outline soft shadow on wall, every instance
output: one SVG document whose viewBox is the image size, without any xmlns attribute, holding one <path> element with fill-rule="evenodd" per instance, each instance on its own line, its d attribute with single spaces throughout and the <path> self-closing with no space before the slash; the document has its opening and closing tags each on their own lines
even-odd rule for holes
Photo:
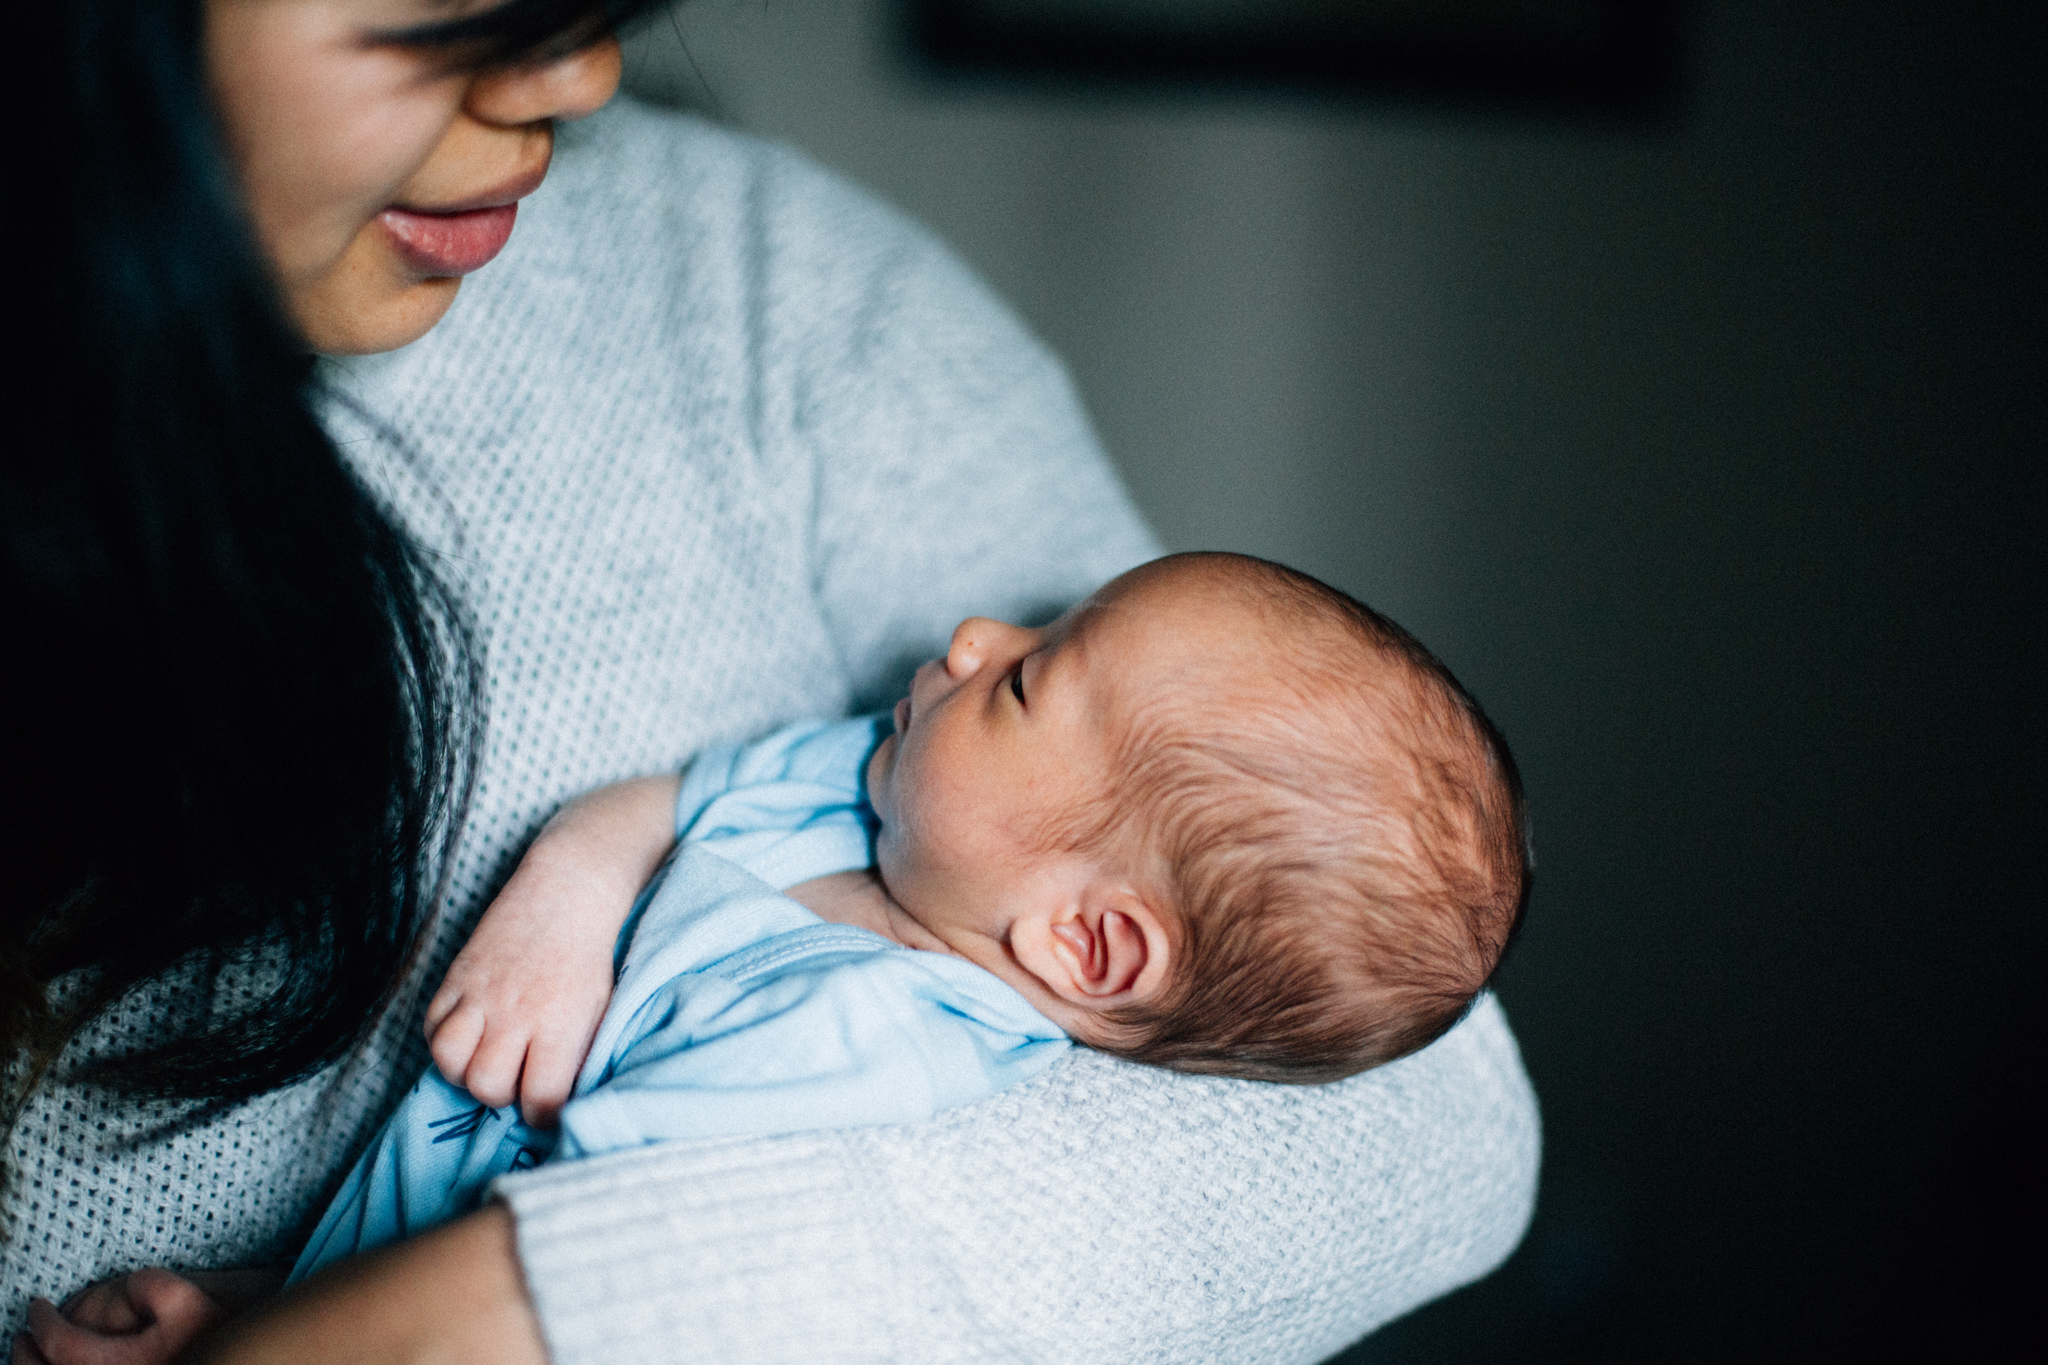
<svg viewBox="0 0 2048 1365">
<path fill-rule="evenodd" d="M 919 216 L 971 260 L 1069 362 L 1114 457 L 1169 544 L 1264 553 L 1321 575 L 1393 613 L 1435 647 L 1504 724 L 1529 778 L 1542 873 L 1530 928 L 1500 987 L 1546 1110 L 1546 1172 L 1536 1224 L 1501 1273 L 1369 1338 L 1344 1360 L 1688 1360 L 1917 1343 L 1966 1353 L 2025 1301 L 1995 1249 L 2015 1207 L 2024 989 L 2041 954 L 2024 855 L 2042 821 L 2036 633 L 2041 484 L 2038 50 L 2016 6 L 1693 5 L 1675 101 L 1649 118 L 1296 93 L 1273 84 L 1119 85 L 937 74 L 905 50 L 902 10 L 884 0 L 695 0 L 638 40 L 628 81 L 794 143 Z"/>
</svg>

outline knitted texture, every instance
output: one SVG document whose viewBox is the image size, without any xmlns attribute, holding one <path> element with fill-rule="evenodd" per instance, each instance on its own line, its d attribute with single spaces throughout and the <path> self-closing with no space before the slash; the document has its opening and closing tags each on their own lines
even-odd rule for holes
<svg viewBox="0 0 2048 1365">
<path fill-rule="evenodd" d="M 523 1260 L 556 1364 L 780 1361 L 848 1365 L 903 1361 L 1059 1365 L 1132 1365 L 1141 1362 L 1316 1362 L 1399 1314 L 1485 1273 L 1513 1248 L 1531 1211 L 1539 1143 L 1535 1112 L 1505 1017 L 1490 998 L 1428 1051 L 1337 1085 L 1306 1088 L 1174 1075 L 1079 1050 L 1035 1080 L 921 1126 L 801 1135 L 767 1141 L 670 1146 L 508 1178 L 496 1186 L 516 1210 Z"/>
<path fill-rule="evenodd" d="M 788 152 L 624 103 L 564 131 L 555 167 L 500 261 L 469 280 L 444 324 L 401 353 L 325 366 L 329 424 L 350 460 L 426 545 L 470 613 L 487 658 L 488 727 L 474 800 L 425 951 L 370 1040 L 342 1067 L 167 1137 L 146 1135 L 152 1114 L 83 1087 L 49 1085 L 15 1128 L 0 1306 L 18 1324 L 24 1300 L 142 1264 L 213 1268 L 289 1259 L 348 1165 L 426 1059 L 417 1019 L 427 993 L 536 828 L 567 797 L 628 775 L 676 769 L 704 746 L 888 700 L 967 613 L 1039 619 L 1156 549 L 1107 469 L 1061 369 L 936 243 Z M 1236 1341 L 1282 1342 L 1300 1359 L 1491 1266 L 1518 1237 L 1534 1183 L 1535 1111 L 1505 1028 L 1489 1009 L 1421 1058 L 1349 1086 L 1306 1092 L 1166 1076 L 1088 1056 L 996 1101 L 927 1128 L 602 1158 L 514 1189 L 529 1280 L 558 1361 L 661 1359 L 694 1340 L 710 1358 L 1075 1358 L 1057 1297 L 993 1309 L 961 1288 L 991 1263 L 955 1249 L 1000 1229 L 1003 1275 L 1043 1296 L 1093 1283 L 1073 1311 L 1098 1322 L 1099 1276 L 1129 1276 L 1132 1311 L 1108 1358 Z M 1106 1114 L 1173 1113 L 1153 1156 L 1179 1193 L 1159 1214 L 1123 1209 L 1095 1231 L 1103 1248 L 1154 1241 L 1149 1256 L 1084 1271 L 1069 1259 L 1077 1224 L 1047 1196 L 1088 1187 Z M 135 994 L 76 1045 L 78 1053 L 132 1045 L 173 1028 L 192 993 L 171 981 Z M 1192 1190 L 1280 1219 L 1220 1262 L 1184 1204 Z M 657 1348 L 655 1322 L 687 1319 L 692 1332 Z M 975 1181 L 964 1153 L 1003 1151 Z M 955 1176 L 922 1180 L 924 1161 L 954 1162 Z M 1371 1308 L 1331 1313 L 1331 1296 Z"/>
</svg>

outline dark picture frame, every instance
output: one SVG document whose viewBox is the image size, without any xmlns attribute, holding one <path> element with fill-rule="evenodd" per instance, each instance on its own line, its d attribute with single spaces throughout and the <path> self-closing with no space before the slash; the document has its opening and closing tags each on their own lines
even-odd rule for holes
<svg viewBox="0 0 2048 1365">
<path fill-rule="evenodd" d="M 1676 0 L 1227 0 L 903 0 L 914 49 L 941 74 L 1025 77 L 1073 83 L 1252 85 L 1396 100 L 1540 106 L 1625 114 L 1661 113 L 1676 96 L 1681 15 Z"/>
</svg>

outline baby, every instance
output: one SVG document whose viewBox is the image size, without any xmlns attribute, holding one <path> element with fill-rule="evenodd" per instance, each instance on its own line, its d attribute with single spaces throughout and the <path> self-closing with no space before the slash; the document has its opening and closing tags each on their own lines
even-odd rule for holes
<svg viewBox="0 0 2048 1365">
<path fill-rule="evenodd" d="M 1144 1064 L 1268 1081 L 1317 1084 L 1410 1054 L 1448 1030 L 1485 985 L 1519 924 L 1531 885 L 1519 778 L 1502 738 L 1447 670 L 1400 628 L 1340 592 L 1278 564 L 1227 554 L 1164 558 L 1121 576 L 1042 630 L 971 617 L 888 717 L 791 728 L 757 744 L 703 755 L 683 777 L 639 779 L 585 795 L 549 822 L 455 961 L 426 1015 L 434 1063 L 329 1208 L 293 1276 L 468 1210 L 505 1170 L 656 1141 L 912 1121 L 1036 1075 L 1073 1041 Z"/>
<path fill-rule="evenodd" d="M 704 754 L 682 778 L 643 779 L 591 793 L 550 822 L 456 960 L 426 1015 L 435 1064 L 329 1210 L 294 1275 L 473 1208 L 490 1178 L 555 1155 L 591 1155 L 646 1143 L 921 1120 L 1037 1074 L 1072 1040 L 1143 1063 L 1270 1081 L 1329 1082 L 1407 1054 L 1445 1032 L 1488 980 L 1519 920 L 1529 884 L 1518 779 L 1502 739 L 1445 669 L 1405 632 L 1344 595 L 1290 569 L 1237 555 L 1175 555 L 1124 575 L 1041 631 L 974 617 L 958 626 L 945 658 L 923 665 L 892 717 L 792 727 L 755 745 Z M 613 953 L 634 913 L 617 984 Z"/>
</svg>

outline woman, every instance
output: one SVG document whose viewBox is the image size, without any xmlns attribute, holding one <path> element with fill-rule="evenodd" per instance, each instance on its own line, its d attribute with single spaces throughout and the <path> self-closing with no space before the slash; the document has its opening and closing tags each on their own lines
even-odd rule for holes
<svg viewBox="0 0 2048 1365">
<path fill-rule="evenodd" d="M 14 374 L 16 409 L 50 414 L 56 434 L 9 463 L 3 531 L 30 660 L 9 760 L 20 802 L 0 968 L 15 1090 L 4 1266 L 7 1309 L 140 1264 L 205 1269 L 287 1260 L 325 1195 L 420 1063 L 419 1007 L 524 840 L 561 800 L 606 780 L 678 767 L 705 743 L 880 699 L 968 613 L 1041 614 L 1152 552 L 1053 363 L 953 262 L 915 230 L 789 155 L 688 121 L 604 105 L 618 74 L 607 30 L 635 6 L 598 0 L 129 0 L 67 0 L 36 15 L 28 145 L 7 192 L 42 354 Z M 1518 1237 L 1534 1182 L 1534 1111 L 1505 1027 L 1490 1004 L 1429 1053 L 1355 1082 L 1303 1092 L 1142 1072 L 1089 1056 L 1000 1101 L 915 1130 L 830 1134 L 543 1168 L 491 1209 L 281 1299 L 214 1344 L 217 1359 L 726 1359 L 1314 1357 L 1492 1265 Z M 216 1310 L 183 1279 L 135 1282 L 104 1333 L 183 1332 Z M 90 1348 L 45 1305 L 32 1319 L 51 1359 Z"/>
</svg>

